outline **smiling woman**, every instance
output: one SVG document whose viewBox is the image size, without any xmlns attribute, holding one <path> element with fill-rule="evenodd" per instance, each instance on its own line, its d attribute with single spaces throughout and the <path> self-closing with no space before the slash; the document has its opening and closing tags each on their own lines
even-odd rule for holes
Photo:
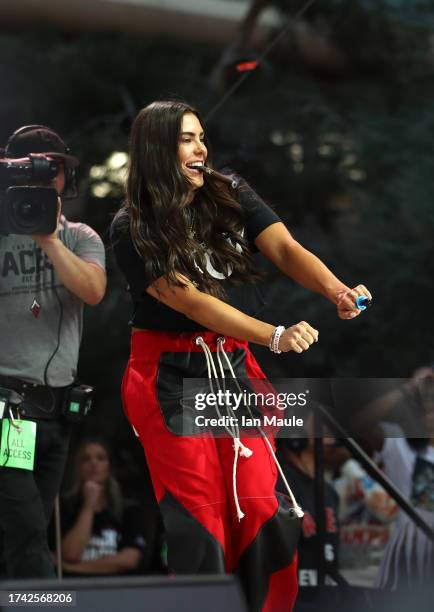
<svg viewBox="0 0 434 612">
<path fill-rule="evenodd" d="M 181 165 L 184 171 L 191 181 L 194 189 L 202 187 L 204 183 L 203 173 L 200 169 L 204 166 L 208 153 L 204 140 L 204 132 L 201 124 L 197 116 L 192 113 L 185 113 L 182 119 L 182 122 L 178 154 Z"/>
<path fill-rule="evenodd" d="M 116 220 L 115 226 L 124 227 L 129 224 L 134 248 L 140 255 L 150 278 L 156 281 L 164 272 L 173 285 L 183 288 L 184 282 L 179 275 L 190 279 L 200 289 L 216 297 L 224 295 L 221 283 L 216 282 L 212 275 L 205 275 L 200 271 L 207 268 L 209 254 L 202 245 L 212 245 L 212 262 L 215 268 L 231 266 L 231 281 L 239 284 L 259 279 L 259 275 L 255 269 L 247 241 L 243 235 L 244 211 L 237 195 L 230 191 L 224 182 L 215 178 L 205 179 L 202 172 L 189 166 L 202 164 L 212 168 L 202 121 L 197 110 L 186 104 L 175 102 L 154 102 L 139 113 L 133 125 L 130 140 L 130 161 L 127 185 L 127 199 Z M 242 197 L 246 203 L 253 193 L 246 185 Z M 200 198 L 194 196 L 200 189 Z"/>
<path fill-rule="evenodd" d="M 242 438 L 238 426 L 228 426 L 229 437 L 191 436 L 191 420 L 185 420 L 183 382 L 190 378 L 266 378 L 248 347 L 249 341 L 268 346 L 273 353 L 307 351 L 318 339 L 318 332 L 304 320 L 287 328 L 273 325 L 256 318 L 261 306 L 253 283 L 259 276 L 251 256 L 258 249 L 282 270 L 305 286 L 321 293 L 336 304 L 339 316 L 347 320 L 360 313 L 353 303 L 359 294 L 371 295 L 361 284 L 352 291 L 336 278 L 320 260 L 297 244 L 279 218 L 241 177 L 228 181 L 212 169 L 203 122 L 196 108 L 178 101 L 157 101 L 142 109 L 133 123 L 130 141 L 130 162 L 125 203 L 112 222 L 112 241 L 117 261 L 127 279 L 134 305 L 131 357 L 123 381 L 124 409 L 143 446 L 166 529 L 170 570 L 181 574 L 238 572 L 251 610 L 273 612 L 291 611 L 296 597 L 296 549 L 301 510 L 285 480 L 291 504 L 275 493 L 278 465 L 274 452 L 274 441 L 258 428 L 257 437 Z"/>
</svg>

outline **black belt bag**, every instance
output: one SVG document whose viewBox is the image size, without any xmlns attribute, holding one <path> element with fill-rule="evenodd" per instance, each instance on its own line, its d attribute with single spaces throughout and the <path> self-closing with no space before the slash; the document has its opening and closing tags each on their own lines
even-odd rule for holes
<svg viewBox="0 0 434 612">
<path fill-rule="evenodd" d="M 13 401 L 19 412 L 20 417 L 24 418 L 45 419 L 47 420 L 60 418 L 64 412 L 64 405 L 66 397 L 71 385 L 64 387 L 52 387 L 31 383 L 7 376 L 0 376 L 0 386 L 16 392 L 23 400 Z"/>
</svg>

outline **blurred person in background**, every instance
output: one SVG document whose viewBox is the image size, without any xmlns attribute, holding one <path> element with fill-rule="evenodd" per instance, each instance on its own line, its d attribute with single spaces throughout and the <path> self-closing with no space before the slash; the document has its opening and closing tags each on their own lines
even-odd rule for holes
<svg viewBox="0 0 434 612">
<path fill-rule="evenodd" d="M 12 418 L 22 420 L 21 428 L 32 428 L 36 431 L 32 449 L 28 436 L 26 451 L 34 458 L 31 466 L 14 466 L 6 443 L 0 461 L 0 527 L 4 535 L 4 552 L 7 574 L 11 578 L 49 578 L 55 576 L 47 540 L 47 529 L 62 479 L 68 450 L 70 428 L 65 419 L 64 410 L 71 389 L 76 385 L 80 342 L 82 337 L 84 304 L 97 305 L 104 297 L 106 284 L 104 244 L 96 232 L 84 223 L 70 222 L 63 213 L 63 198 L 75 195 L 75 169 L 79 163 L 59 135 L 48 126 L 28 125 L 18 129 L 9 137 L 4 153 L 6 159 L 22 159 L 30 155 L 43 156 L 57 163 L 56 175 L 48 181 L 29 181 L 30 185 L 47 187 L 57 192 L 57 223 L 52 233 L 35 235 L 0 234 L 0 265 L 2 272 L 0 279 L 0 335 L 2 347 L 0 361 L 0 386 L 19 398 L 9 413 L 2 415 L 3 435 L 8 425 L 7 441 L 14 427 Z M 24 442 L 17 440 L 18 447 Z"/>
<path fill-rule="evenodd" d="M 120 486 L 114 477 L 108 448 L 105 442 L 97 439 L 89 439 L 81 444 L 76 453 L 75 460 L 75 478 L 70 491 L 62 500 L 61 508 L 62 548 L 63 569 L 67 575 L 104 575 L 138 573 L 146 547 L 143 524 L 144 519 L 142 510 L 138 504 L 124 501 Z"/>
<path fill-rule="evenodd" d="M 432 366 L 425 366 L 416 370 L 408 381 L 374 400 L 365 406 L 358 417 L 359 427 L 361 434 L 378 454 L 378 459 L 382 464 L 385 473 L 400 491 L 418 511 L 424 520 L 434 529 L 434 370 Z M 383 588 L 394 589 L 430 582 L 434 575 L 434 544 L 428 537 L 400 508 L 397 514 L 397 518 L 382 560 L 376 585 Z M 397 416 L 402 419 L 404 414 L 405 429 L 394 420 Z"/>
<path fill-rule="evenodd" d="M 339 519 L 341 527 L 340 539 L 341 565 L 342 571 L 351 584 L 358 586 L 372 586 L 374 582 L 397 512 L 397 504 L 381 485 L 371 478 L 362 466 L 345 447 L 335 449 L 334 464 L 333 485 L 339 497 Z"/>
<path fill-rule="evenodd" d="M 318 535 L 316 521 L 316 513 L 314 487 L 315 471 L 314 446 L 313 438 L 308 435 L 306 430 L 306 436 L 302 438 L 280 438 L 278 442 L 279 456 L 286 479 L 291 483 L 294 493 L 304 510 L 301 535 L 298 550 L 298 577 L 300 587 L 318 587 Z M 324 484 L 325 545 L 324 556 L 326 564 L 325 585 L 336 585 L 336 575 L 339 568 L 339 497 L 332 484 L 326 480 Z M 324 459 L 327 466 L 334 465 L 333 455 L 336 450 L 334 438 L 324 438 Z M 283 480 L 279 478 L 276 489 L 284 494 Z M 306 589 L 304 593 L 310 599 Z"/>
</svg>

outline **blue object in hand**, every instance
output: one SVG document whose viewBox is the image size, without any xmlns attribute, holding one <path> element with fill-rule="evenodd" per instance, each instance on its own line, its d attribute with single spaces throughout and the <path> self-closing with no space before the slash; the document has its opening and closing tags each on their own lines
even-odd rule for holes
<svg viewBox="0 0 434 612">
<path fill-rule="evenodd" d="M 363 296 L 358 296 L 355 302 L 356 307 L 360 310 L 365 310 L 372 305 L 372 300 L 367 297 L 362 295 Z"/>
</svg>

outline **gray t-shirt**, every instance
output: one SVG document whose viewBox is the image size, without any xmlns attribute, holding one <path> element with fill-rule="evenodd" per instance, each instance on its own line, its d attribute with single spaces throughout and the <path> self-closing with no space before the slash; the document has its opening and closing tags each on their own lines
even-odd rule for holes
<svg viewBox="0 0 434 612">
<path fill-rule="evenodd" d="M 47 256 L 37 245 L 30 236 L 18 235 L 0 236 L 0 374 L 22 379 L 33 383 L 44 384 L 44 369 L 55 351 L 47 372 L 47 383 L 54 387 L 66 386 L 76 378 L 78 356 L 83 324 L 83 302 L 63 285 Z M 105 252 L 103 243 L 97 233 L 85 224 L 68 222 L 62 215 L 59 237 L 65 246 L 84 261 L 96 264 L 105 270 Z"/>
<path fill-rule="evenodd" d="M 416 452 L 406 440 L 403 430 L 396 424 L 383 422 L 381 426 L 385 435 L 384 444 L 380 456 L 384 463 L 384 472 L 401 492 L 412 504 L 426 522 L 434 529 L 434 512 L 429 508 L 432 504 L 432 476 L 434 472 L 434 448 L 431 443 L 423 450 Z M 390 588 L 395 589 L 401 586 L 415 585 L 423 581 L 431 580 L 434 572 L 434 546 L 429 539 L 402 510 L 399 510 L 394 528 L 384 554 L 375 586 L 382 588 Z M 421 485 L 423 494 L 417 500 L 414 497 Z"/>
</svg>

